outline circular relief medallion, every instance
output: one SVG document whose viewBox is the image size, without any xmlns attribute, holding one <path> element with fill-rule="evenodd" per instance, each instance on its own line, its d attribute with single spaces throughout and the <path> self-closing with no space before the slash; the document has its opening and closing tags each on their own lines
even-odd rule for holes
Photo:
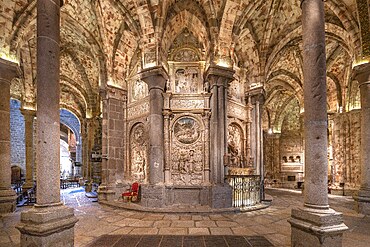
<svg viewBox="0 0 370 247">
<path fill-rule="evenodd" d="M 198 123 L 195 119 L 188 117 L 183 117 L 178 120 L 177 121 L 174 126 L 174 135 L 177 141 L 184 144 L 191 144 L 198 140 L 198 139 L 200 135 L 200 128 Z"/>
</svg>

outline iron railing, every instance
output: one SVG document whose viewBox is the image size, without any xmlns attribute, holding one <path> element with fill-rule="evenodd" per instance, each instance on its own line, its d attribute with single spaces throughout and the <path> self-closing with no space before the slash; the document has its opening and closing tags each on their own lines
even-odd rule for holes
<svg viewBox="0 0 370 247">
<path fill-rule="evenodd" d="M 259 175 L 227 175 L 228 182 L 233 190 L 233 207 L 243 208 L 255 205 L 261 201 L 260 194 L 260 185 L 261 179 Z"/>
</svg>

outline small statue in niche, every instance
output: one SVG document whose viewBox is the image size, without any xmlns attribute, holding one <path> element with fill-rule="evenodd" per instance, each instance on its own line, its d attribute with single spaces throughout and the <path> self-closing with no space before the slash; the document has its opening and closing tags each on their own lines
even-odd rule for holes
<svg viewBox="0 0 370 247">
<path fill-rule="evenodd" d="M 286 156 L 283 156 L 282 159 L 284 163 L 287 163 L 288 161 Z"/>
<path fill-rule="evenodd" d="M 204 86 L 203 90 L 205 93 L 209 92 L 209 82 L 207 81 L 204 82 Z"/>
<path fill-rule="evenodd" d="M 166 83 L 166 92 L 171 92 L 171 85 L 170 80 L 167 80 Z"/>
</svg>

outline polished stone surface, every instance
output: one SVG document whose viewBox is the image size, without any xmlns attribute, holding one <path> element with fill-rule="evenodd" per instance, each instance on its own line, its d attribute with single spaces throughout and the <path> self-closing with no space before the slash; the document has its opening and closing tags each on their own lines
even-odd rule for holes
<svg viewBox="0 0 370 247">
<path fill-rule="evenodd" d="M 270 189 L 266 191 L 273 199 L 272 204 L 269 208 L 252 212 L 220 214 L 180 214 L 139 212 L 112 208 L 91 201 L 96 199 L 86 197 L 82 187 L 62 190 L 61 201 L 75 209 L 75 215 L 79 220 L 75 226 L 75 246 L 88 246 L 104 235 L 116 236 L 129 235 L 140 237 L 144 235 L 165 235 L 182 236 L 186 235 L 209 236 L 216 235 L 260 236 L 264 237 L 276 247 L 290 246 L 290 226 L 287 221 L 290 217 L 291 209 L 303 204 L 303 196 L 297 191 Z M 356 213 L 353 208 L 354 203 L 352 197 L 345 197 L 328 195 L 331 208 L 343 212 L 344 222 L 350 229 L 343 234 L 343 247 L 367 247 L 370 239 L 369 231 L 370 227 L 370 217 Z M 20 220 L 20 212 L 29 209 L 30 207 L 17 208 L 16 213 L 4 215 L 0 219 L 0 247 L 19 246 L 20 234 L 14 227 Z"/>
</svg>

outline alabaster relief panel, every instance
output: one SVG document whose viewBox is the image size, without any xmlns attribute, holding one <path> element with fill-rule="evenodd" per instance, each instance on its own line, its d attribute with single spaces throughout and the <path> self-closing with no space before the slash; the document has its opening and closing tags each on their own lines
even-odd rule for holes
<svg viewBox="0 0 370 247">
<path fill-rule="evenodd" d="M 243 85 L 238 81 L 240 80 L 233 80 L 230 84 L 228 90 L 229 95 L 235 100 L 240 101 L 242 100 L 243 90 Z"/>
<path fill-rule="evenodd" d="M 228 126 L 228 145 L 229 165 L 231 167 L 241 167 L 242 158 L 243 138 L 242 130 L 237 124 L 233 123 Z"/>
<path fill-rule="evenodd" d="M 184 116 L 177 119 L 173 124 L 171 135 L 172 136 L 171 143 L 171 153 L 170 151 L 171 159 L 171 179 L 173 184 L 180 185 L 200 185 L 203 180 L 203 146 L 202 129 L 200 123 L 195 118 L 188 116 Z"/>
<path fill-rule="evenodd" d="M 131 119 L 142 116 L 149 113 L 149 103 L 147 100 L 140 103 L 141 104 L 130 105 L 127 110 L 127 115 L 128 119 Z"/>
<path fill-rule="evenodd" d="M 175 53 L 174 57 L 173 55 L 173 60 L 177 62 L 196 62 L 200 60 L 198 54 L 194 51 L 190 49 L 182 49 Z"/>
<path fill-rule="evenodd" d="M 147 176 L 147 137 L 143 123 L 139 123 L 134 125 L 131 131 L 130 136 L 130 166 L 131 178 L 136 181 L 143 182 L 146 180 Z"/>
<path fill-rule="evenodd" d="M 142 99 L 148 95 L 148 87 L 146 83 L 144 81 L 140 80 L 137 80 L 133 82 L 131 89 L 131 97 L 132 101 L 136 101 Z"/>
<path fill-rule="evenodd" d="M 186 67 L 182 68 L 178 68 L 176 69 L 174 79 L 175 93 L 197 93 L 198 91 L 198 87 L 200 79 L 200 72 L 198 68 L 196 67 Z"/>
<path fill-rule="evenodd" d="M 204 100 L 202 99 L 199 100 L 195 99 L 172 99 L 171 102 L 171 108 L 174 109 L 203 109 L 204 107 Z"/>
<path fill-rule="evenodd" d="M 228 103 L 228 115 L 239 119 L 241 120 L 245 120 L 247 115 L 246 114 L 246 109 L 244 105 L 242 105 L 239 103 L 229 100 Z"/>
</svg>

